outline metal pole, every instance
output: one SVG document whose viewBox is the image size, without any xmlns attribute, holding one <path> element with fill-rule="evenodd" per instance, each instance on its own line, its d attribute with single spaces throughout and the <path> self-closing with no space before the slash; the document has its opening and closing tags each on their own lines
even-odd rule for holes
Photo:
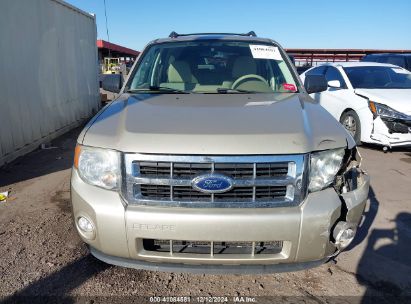
<svg viewBox="0 0 411 304">
<path fill-rule="evenodd" d="M 106 0 L 103 0 L 104 2 L 105 19 L 106 23 L 106 31 L 108 42 L 108 48 L 109 56 L 107 57 L 111 57 L 110 42 L 109 34 L 108 25 L 107 17 L 106 4 Z"/>
</svg>

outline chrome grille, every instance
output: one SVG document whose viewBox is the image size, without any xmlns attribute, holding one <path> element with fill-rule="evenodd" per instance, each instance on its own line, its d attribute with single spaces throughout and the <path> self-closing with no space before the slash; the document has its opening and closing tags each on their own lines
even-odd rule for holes
<svg viewBox="0 0 411 304">
<path fill-rule="evenodd" d="M 211 195 L 206 193 L 199 192 L 188 186 L 172 187 L 165 185 L 142 184 L 140 185 L 134 185 L 135 192 L 134 196 L 138 196 L 140 194 L 142 198 L 153 199 L 166 199 L 172 197 L 176 200 L 181 200 L 188 201 L 192 200 L 196 201 L 207 200 L 211 200 Z M 253 187 L 238 187 L 224 193 L 214 194 L 214 202 L 223 201 L 243 201 L 241 200 L 249 201 L 253 199 L 254 190 Z M 285 197 L 287 188 L 286 186 L 260 186 L 255 188 L 255 201 L 264 200 L 268 200 Z"/>
<path fill-rule="evenodd" d="M 170 164 L 169 162 L 150 162 L 142 161 L 135 164 L 139 170 L 139 175 L 142 177 L 159 178 L 171 176 L 171 171 L 174 173 L 172 177 L 183 178 L 193 178 L 201 174 L 210 172 L 210 164 L 192 163 L 174 163 Z M 234 178 L 253 178 L 254 174 L 254 163 L 218 163 L 214 165 L 214 173 L 219 173 Z M 284 162 L 285 163 L 263 163 L 257 164 L 255 173 L 257 177 L 269 177 L 286 176 L 288 172 L 288 163 Z"/>
<path fill-rule="evenodd" d="M 183 207 L 242 207 L 253 208 L 283 206 L 294 206 L 299 204 L 305 196 L 306 188 L 304 169 L 307 158 L 303 155 L 253 156 L 180 156 L 136 154 L 124 154 L 125 178 L 123 185 L 123 196 L 128 203 L 144 205 L 157 205 Z M 192 181 L 195 177 L 210 173 L 223 175 L 232 179 L 233 188 L 223 193 L 205 193 L 195 190 L 192 186 Z"/>
</svg>

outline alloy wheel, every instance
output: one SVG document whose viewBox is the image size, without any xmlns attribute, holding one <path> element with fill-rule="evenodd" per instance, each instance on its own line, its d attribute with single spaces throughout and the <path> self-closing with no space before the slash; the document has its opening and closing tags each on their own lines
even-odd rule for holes
<svg viewBox="0 0 411 304">
<path fill-rule="evenodd" d="M 350 115 L 349 115 L 347 116 L 346 116 L 343 122 L 343 125 L 353 138 L 355 136 L 357 130 L 357 126 L 356 121 L 354 117 Z"/>
</svg>

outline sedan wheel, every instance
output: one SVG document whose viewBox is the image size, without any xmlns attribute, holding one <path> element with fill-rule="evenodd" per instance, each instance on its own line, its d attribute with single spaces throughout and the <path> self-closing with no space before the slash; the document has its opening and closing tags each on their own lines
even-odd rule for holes
<svg viewBox="0 0 411 304">
<path fill-rule="evenodd" d="M 360 120 L 358 116 L 355 111 L 351 110 L 350 110 L 346 112 L 341 116 L 340 122 L 344 127 L 350 134 L 354 139 L 357 144 L 361 144 L 361 125 Z"/>
<path fill-rule="evenodd" d="M 356 131 L 357 129 L 356 122 L 353 116 L 350 115 L 346 117 L 343 122 L 343 125 L 351 135 L 353 137 L 355 137 Z"/>
</svg>

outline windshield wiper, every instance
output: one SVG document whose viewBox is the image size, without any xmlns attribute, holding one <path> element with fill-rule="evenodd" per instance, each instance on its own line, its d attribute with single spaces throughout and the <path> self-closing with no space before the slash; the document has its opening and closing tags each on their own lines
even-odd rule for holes
<svg viewBox="0 0 411 304">
<path fill-rule="evenodd" d="M 149 86 L 149 89 L 153 91 L 163 91 L 172 92 L 188 94 L 192 92 L 184 90 L 171 88 L 170 87 L 156 86 Z"/>
<path fill-rule="evenodd" d="M 249 93 L 261 93 L 261 92 L 245 90 L 237 89 L 221 88 L 217 88 L 217 93 L 246 93 L 244 94 Z"/>
<path fill-rule="evenodd" d="M 238 89 L 221 88 L 217 88 L 217 93 L 243 93 L 245 94 L 250 93 L 248 94 L 257 93 L 298 93 L 298 91 L 288 92 L 278 92 L 272 91 L 268 92 L 258 91 L 254 91 Z"/>
<path fill-rule="evenodd" d="M 147 91 L 167 92 L 174 93 L 190 94 L 192 92 L 188 91 L 177 89 L 167 87 L 159 86 L 149 86 L 148 88 L 144 88 L 130 89 L 126 91 L 129 93 L 133 93 Z"/>
</svg>

